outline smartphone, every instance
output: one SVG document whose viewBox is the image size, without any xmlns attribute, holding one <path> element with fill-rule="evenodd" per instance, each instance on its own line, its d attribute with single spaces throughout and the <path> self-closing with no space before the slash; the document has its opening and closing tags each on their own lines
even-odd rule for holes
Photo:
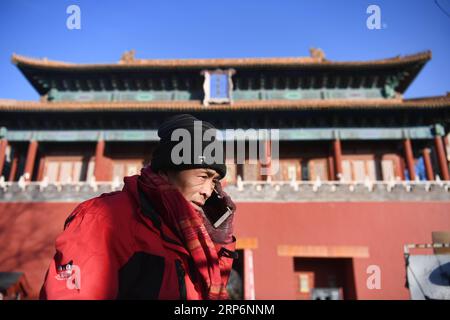
<svg viewBox="0 0 450 320">
<path fill-rule="evenodd" d="M 232 211 L 225 203 L 215 190 L 214 190 L 212 194 L 207 200 L 204 205 L 212 208 L 216 208 L 217 213 L 213 214 L 209 213 L 207 216 L 214 228 L 218 228 L 232 213 Z M 208 210 L 208 212 L 212 211 L 213 210 Z"/>
</svg>

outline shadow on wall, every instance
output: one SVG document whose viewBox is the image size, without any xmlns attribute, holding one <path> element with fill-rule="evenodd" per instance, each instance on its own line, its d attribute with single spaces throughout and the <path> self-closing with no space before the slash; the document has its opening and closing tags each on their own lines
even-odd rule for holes
<svg viewBox="0 0 450 320">
<path fill-rule="evenodd" d="M 37 298 L 41 286 L 48 266 L 54 253 L 54 245 L 56 237 L 63 229 L 63 224 L 65 219 L 70 213 L 75 204 L 54 204 L 32 203 L 0 203 L 0 272 L 24 272 L 29 282 L 31 289 L 30 298 Z"/>
</svg>

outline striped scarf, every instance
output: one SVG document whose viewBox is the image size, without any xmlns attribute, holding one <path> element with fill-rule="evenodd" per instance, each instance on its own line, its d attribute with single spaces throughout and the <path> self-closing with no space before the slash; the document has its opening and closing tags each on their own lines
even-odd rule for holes
<svg viewBox="0 0 450 320">
<path fill-rule="evenodd" d="M 158 213 L 164 224 L 173 231 L 184 241 L 184 245 L 190 253 L 197 271 L 200 286 L 203 299 L 217 300 L 218 299 L 228 299 L 226 288 L 222 283 L 222 281 L 218 255 L 214 245 L 204 225 L 202 216 L 188 203 L 180 192 L 173 185 L 157 174 L 153 172 L 149 165 L 141 169 L 141 174 L 138 179 L 139 188 L 143 191 Z"/>
</svg>

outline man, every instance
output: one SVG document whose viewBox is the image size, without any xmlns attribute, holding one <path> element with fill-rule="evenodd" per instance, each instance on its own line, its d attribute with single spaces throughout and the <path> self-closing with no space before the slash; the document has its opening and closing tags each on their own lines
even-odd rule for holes
<svg viewBox="0 0 450 320">
<path fill-rule="evenodd" d="M 160 141 L 153 154 L 151 164 L 142 169 L 140 175 L 125 177 L 123 190 L 104 194 L 84 202 L 77 206 L 65 222 L 64 231 L 56 238 L 56 253 L 47 273 L 41 292 L 41 299 L 228 299 L 226 287 L 235 253 L 235 239 L 232 234 L 235 205 L 227 194 L 222 189 L 219 181 L 226 175 L 226 167 L 223 160 L 214 162 L 203 155 L 199 156 L 192 152 L 188 156 L 191 161 L 174 161 L 172 151 L 179 141 L 172 141 L 172 134 L 178 129 L 186 130 L 193 135 L 196 129 L 201 128 L 201 133 L 214 128 L 210 123 L 202 122 L 190 115 L 179 115 L 169 119 L 157 130 Z M 212 223 L 227 210 L 231 213 L 219 227 L 215 228 Z M 203 152 L 210 142 L 202 139 L 200 148 Z M 194 145 L 186 150 L 196 150 Z"/>
</svg>

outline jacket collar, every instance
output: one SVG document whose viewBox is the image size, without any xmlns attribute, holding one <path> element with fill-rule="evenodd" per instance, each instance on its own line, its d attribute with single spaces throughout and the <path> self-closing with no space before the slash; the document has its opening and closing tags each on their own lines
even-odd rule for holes
<svg viewBox="0 0 450 320">
<path fill-rule="evenodd" d="M 122 191 L 127 192 L 135 202 L 139 216 L 148 228 L 157 233 L 161 236 L 162 242 L 165 247 L 175 250 L 190 257 L 190 254 L 182 243 L 181 239 L 173 233 L 171 229 L 166 226 L 157 212 L 149 200 L 142 191 L 139 190 L 137 182 L 139 175 L 124 177 L 124 186 Z"/>
</svg>

